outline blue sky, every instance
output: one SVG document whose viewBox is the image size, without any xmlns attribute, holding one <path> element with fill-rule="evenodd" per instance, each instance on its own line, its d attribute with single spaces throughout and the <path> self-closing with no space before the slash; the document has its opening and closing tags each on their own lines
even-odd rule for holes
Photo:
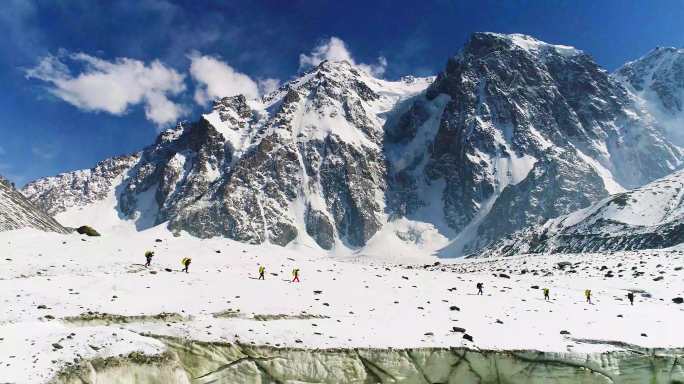
<svg viewBox="0 0 684 384">
<path fill-rule="evenodd" d="M 366 64 L 380 76 L 393 79 L 406 74 L 431 75 L 441 70 L 448 57 L 458 52 L 472 32 L 487 31 L 529 34 L 548 42 L 575 46 L 590 54 L 610 71 L 658 46 L 684 47 L 684 0 L 632 1 L 514 1 L 490 0 L 468 1 L 323 1 L 220 1 L 216 0 L 46 1 L 6 0 L 0 10 L 0 117 L 0 173 L 21 185 L 33 179 L 73 169 L 88 168 L 100 160 L 113 155 L 131 153 L 151 143 L 159 130 L 179 119 L 196 119 L 215 94 L 239 92 L 257 95 L 292 77 L 299 69 L 325 56 L 348 57 L 360 64 Z"/>
</svg>

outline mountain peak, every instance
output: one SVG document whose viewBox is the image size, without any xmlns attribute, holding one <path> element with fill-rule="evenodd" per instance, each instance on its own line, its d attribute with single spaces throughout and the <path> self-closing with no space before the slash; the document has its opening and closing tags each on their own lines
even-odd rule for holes
<svg viewBox="0 0 684 384">
<path fill-rule="evenodd" d="M 537 39 L 528 35 L 515 33 L 513 34 L 505 34 L 490 32 L 477 32 L 472 34 L 470 39 L 466 46 L 467 48 L 472 46 L 476 48 L 485 46 L 491 48 L 498 48 L 505 47 L 511 49 L 520 50 L 535 55 L 542 53 L 555 53 L 560 55 L 569 57 L 583 54 L 583 52 L 571 46 L 551 44 Z"/>
</svg>

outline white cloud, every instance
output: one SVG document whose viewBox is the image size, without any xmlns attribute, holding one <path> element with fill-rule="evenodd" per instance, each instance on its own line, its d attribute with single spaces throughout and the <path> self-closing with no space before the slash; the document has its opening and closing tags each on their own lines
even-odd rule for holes
<svg viewBox="0 0 684 384">
<path fill-rule="evenodd" d="M 49 55 L 43 58 L 36 67 L 26 70 L 26 77 L 42 80 L 50 84 L 48 90 L 57 97 L 81 109 L 89 111 L 102 111 L 116 115 L 122 115 L 128 112 L 130 106 L 143 104 L 147 118 L 159 126 L 172 124 L 187 111 L 184 107 L 170 100 L 169 96 L 177 95 L 185 90 L 184 75 L 156 60 L 148 64 L 138 60 L 127 58 L 119 58 L 113 61 L 108 61 L 83 53 L 62 53 L 58 56 Z M 73 75 L 66 62 L 82 68 L 79 74 Z"/>
<path fill-rule="evenodd" d="M 226 63 L 215 57 L 207 55 L 201 55 L 198 53 L 194 53 L 189 56 L 191 61 L 190 72 L 191 77 L 196 81 L 197 85 L 194 95 L 194 98 L 197 103 L 204 106 L 208 105 L 214 99 L 241 94 L 250 99 L 258 98 L 260 94 L 259 88 L 259 84 L 247 75 L 239 72 Z"/>
<path fill-rule="evenodd" d="M 353 65 L 357 66 L 374 76 L 379 77 L 383 75 L 388 64 L 385 57 L 379 56 L 377 64 L 372 64 L 356 63 L 346 45 L 344 41 L 337 37 L 332 36 L 330 39 L 322 41 L 308 54 L 300 54 L 299 61 L 301 70 L 317 65 L 326 60 L 331 61 L 346 61 Z"/>
<path fill-rule="evenodd" d="M 265 78 L 267 79 L 260 79 L 258 80 L 258 84 L 259 90 L 262 95 L 265 95 L 276 90 L 280 87 L 281 83 L 279 79 L 269 78 Z"/>
</svg>

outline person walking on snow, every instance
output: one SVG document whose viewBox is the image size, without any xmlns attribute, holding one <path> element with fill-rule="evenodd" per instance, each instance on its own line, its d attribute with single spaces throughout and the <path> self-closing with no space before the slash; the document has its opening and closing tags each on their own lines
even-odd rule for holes
<svg viewBox="0 0 684 384">
<path fill-rule="evenodd" d="M 145 267 L 150 267 L 151 265 L 152 257 L 154 256 L 154 252 L 147 250 L 144 255 L 146 259 Z"/>
<path fill-rule="evenodd" d="M 479 282 L 476 285 L 476 287 L 478 291 L 477 295 L 483 295 L 483 283 Z"/>
<path fill-rule="evenodd" d="M 591 291 L 590 289 L 586 289 L 584 292 L 584 293 L 586 300 L 587 303 L 592 304 L 591 299 Z"/>
<path fill-rule="evenodd" d="M 292 282 L 300 282 L 299 277 L 299 270 L 298 268 L 294 268 L 292 272 L 293 278 Z"/>
<path fill-rule="evenodd" d="M 628 292 L 627 297 L 630 303 L 630 305 L 633 305 L 634 303 L 634 293 L 632 292 Z"/>
<path fill-rule="evenodd" d="M 261 280 L 265 280 L 265 267 L 262 265 L 260 265 L 258 269 L 259 277 L 258 279 Z"/>
<path fill-rule="evenodd" d="M 543 291 L 544 296 L 544 300 L 550 300 L 549 293 L 550 292 L 549 288 L 544 288 Z"/>
<path fill-rule="evenodd" d="M 191 258 L 186 258 L 188 257 L 184 258 L 183 258 L 181 262 L 184 267 L 182 271 L 183 271 L 186 273 L 188 273 L 189 266 L 191 263 Z"/>
</svg>

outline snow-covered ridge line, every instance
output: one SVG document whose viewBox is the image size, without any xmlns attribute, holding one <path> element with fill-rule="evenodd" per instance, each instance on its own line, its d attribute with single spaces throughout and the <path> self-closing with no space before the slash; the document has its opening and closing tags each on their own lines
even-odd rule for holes
<svg viewBox="0 0 684 384">
<path fill-rule="evenodd" d="M 566 56 L 571 56 L 583 54 L 584 52 L 571 46 L 551 44 L 541 41 L 531 36 L 527 35 L 514 33 L 515 34 L 505 34 L 490 32 L 483 32 L 485 34 L 510 41 L 516 46 L 526 51 L 538 53 L 540 50 L 547 49 L 552 49 L 557 53 Z"/>
</svg>

